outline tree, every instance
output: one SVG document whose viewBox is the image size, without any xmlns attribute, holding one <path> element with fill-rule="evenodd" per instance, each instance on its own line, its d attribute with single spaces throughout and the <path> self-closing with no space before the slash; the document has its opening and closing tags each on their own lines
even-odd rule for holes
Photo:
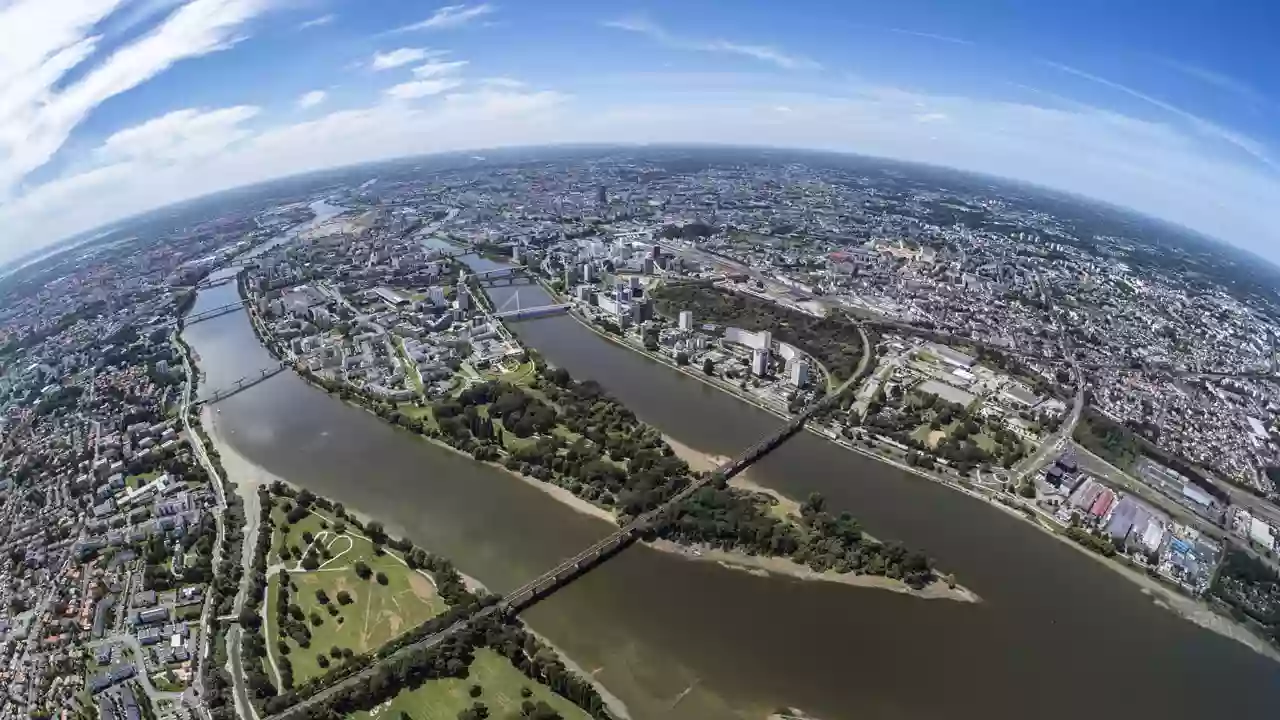
<svg viewBox="0 0 1280 720">
<path fill-rule="evenodd" d="M 354 568 L 355 572 L 361 579 L 368 580 L 372 574 L 372 569 L 362 560 L 360 560 L 355 563 Z"/>
<path fill-rule="evenodd" d="M 702 368 L 703 373 L 709 376 L 714 375 L 714 362 L 710 358 L 706 358 L 703 363 Z"/>
<path fill-rule="evenodd" d="M 473 698 L 478 698 L 482 694 L 483 690 L 482 686 L 478 684 L 472 684 L 469 689 L 469 696 Z"/>
<path fill-rule="evenodd" d="M 689 364 L 689 357 L 687 352 L 683 351 L 678 351 L 675 358 L 677 365 L 681 366 L 685 366 Z"/>
<path fill-rule="evenodd" d="M 345 590 L 342 590 L 337 593 L 337 600 L 339 604 L 344 606 L 352 603 L 353 601 L 352 597 L 349 592 Z"/>
<path fill-rule="evenodd" d="M 376 573 L 376 581 L 381 585 L 388 585 L 389 579 L 384 572 L 380 571 Z"/>
<path fill-rule="evenodd" d="M 318 588 L 315 592 L 316 600 L 322 604 L 328 604 L 330 600 L 329 599 L 326 592 L 323 588 Z"/>
</svg>

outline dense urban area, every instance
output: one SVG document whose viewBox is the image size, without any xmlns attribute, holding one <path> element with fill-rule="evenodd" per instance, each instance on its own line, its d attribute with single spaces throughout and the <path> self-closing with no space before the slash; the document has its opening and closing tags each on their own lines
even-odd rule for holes
<svg viewBox="0 0 1280 720">
<path fill-rule="evenodd" d="M 873 538 L 816 493 L 798 501 L 744 481 L 716 479 L 592 379 L 552 366 L 513 332 L 515 324 L 565 314 L 615 342 L 854 451 L 936 481 L 1016 516 L 1230 618 L 1265 642 L 1280 648 L 1280 391 L 1275 336 L 1280 324 L 1280 269 L 1185 231 L 1032 189 L 945 171 L 850 157 L 753 151 L 657 149 L 431 157 L 315 175 L 154 213 L 32 259 L 0 279 L 1 512 L 5 555 L 0 567 L 0 717 L 171 718 L 615 718 L 597 686 L 524 626 L 504 600 L 467 579 L 451 562 L 322 496 L 280 483 L 250 488 L 231 482 L 205 424 L 219 401 L 286 371 L 417 435 L 557 490 L 644 536 L 688 551 L 774 558 L 816 577 L 876 577 L 911 592 L 964 590 L 919 547 Z M 242 310 L 280 367 L 223 387 L 207 387 L 183 328 Z M 234 283 L 237 303 L 194 312 L 198 292 Z"/>
</svg>

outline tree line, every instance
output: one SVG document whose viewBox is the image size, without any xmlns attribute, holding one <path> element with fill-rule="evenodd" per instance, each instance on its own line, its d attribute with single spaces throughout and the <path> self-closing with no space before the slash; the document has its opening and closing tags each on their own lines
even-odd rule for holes
<svg viewBox="0 0 1280 720">
<path fill-rule="evenodd" d="M 664 285 L 652 291 L 658 312 L 672 319 L 682 310 L 691 310 L 699 320 L 754 331 L 769 330 L 775 339 L 796 346 L 818 360 L 835 378 L 843 380 L 852 377 L 861 361 L 863 350 L 862 336 L 853 321 L 836 313 L 820 318 L 753 297 L 702 285 Z"/>
</svg>

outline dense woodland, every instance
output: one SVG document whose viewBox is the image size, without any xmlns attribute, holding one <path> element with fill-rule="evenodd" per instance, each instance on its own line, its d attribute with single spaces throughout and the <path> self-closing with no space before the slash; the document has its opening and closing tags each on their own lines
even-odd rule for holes
<svg viewBox="0 0 1280 720">
<path fill-rule="evenodd" d="M 701 285 L 668 285 L 652 291 L 657 310 L 665 316 L 675 318 L 681 310 L 691 310 L 698 321 L 738 327 L 752 331 L 769 330 L 775 339 L 795 346 L 814 357 L 840 382 L 852 377 L 861 361 L 863 350 L 861 336 L 855 322 L 834 314 L 824 318 L 819 318 L 756 298 Z"/>
<path fill-rule="evenodd" d="M 1026 446 L 998 420 L 983 417 L 973 409 L 948 401 L 930 393 L 916 392 L 905 393 L 901 388 L 895 388 L 898 396 L 886 398 L 895 402 L 891 406 L 877 400 L 870 404 L 865 425 L 871 430 L 916 450 L 916 464 L 932 466 L 932 455 L 945 459 L 961 473 L 969 473 L 974 467 L 998 465 L 1010 469 L 1026 454 Z M 930 432 L 946 430 L 946 434 L 932 447 L 912 433 L 926 425 Z M 991 449 L 984 448 L 977 440 L 981 434 L 990 438 Z"/>
<path fill-rule="evenodd" d="M 1228 606 L 1232 615 L 1237 619 L 1258 626 L 1272 643 L 1280 647 L 1280 575 L 1268 565 L 1247 552 L 1231 547 L 1226 553 L 1215 577 L 1210 592 L 1212 596 Z"/>
</svg>

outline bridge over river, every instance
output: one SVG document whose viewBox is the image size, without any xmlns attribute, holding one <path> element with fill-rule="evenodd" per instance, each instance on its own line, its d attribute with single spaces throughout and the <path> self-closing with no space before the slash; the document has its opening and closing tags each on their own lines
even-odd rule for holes
<svg viewBox="0 0 1280 720">
<path fill-rule="evenodd" d="M 281 361 L 278 366 L 271 368 L 265 368 L 255 375 L 247 375 L 238 379 L 229 387 L 216 390 L 200 400 L 201 403 L 208 405 L 218 402 L 260 383 L 282 372 L 290 367 L 288 363 Z"/>
<path fill-rule="evenodd" d="M 502 597 L 496 602 L 436 633 L 398 650 L 286 710 L 260 720 L 281 720 L 298 717 L 306 709 L 369 677 L 383 664 L 417 651 L 433 647 L 466 628 L 473 622 L 497 613 L 516 613 L 548 597 L 577 578 L 602 564 L 641 537 L 652 528 L 660 526 L 667 514 L 701 489 L 717 482 L 727 482 L 802 430 L 809 419 L 833 406 L 870 368 L 870 340 L 860 327 L 864 347 L 862 361 L 856 373 L 829 395 L 811 404 L 781 427 L 711 472 L 698 477 L 662 504 L 641 515 L 619 529 Z"/>
</svg>

